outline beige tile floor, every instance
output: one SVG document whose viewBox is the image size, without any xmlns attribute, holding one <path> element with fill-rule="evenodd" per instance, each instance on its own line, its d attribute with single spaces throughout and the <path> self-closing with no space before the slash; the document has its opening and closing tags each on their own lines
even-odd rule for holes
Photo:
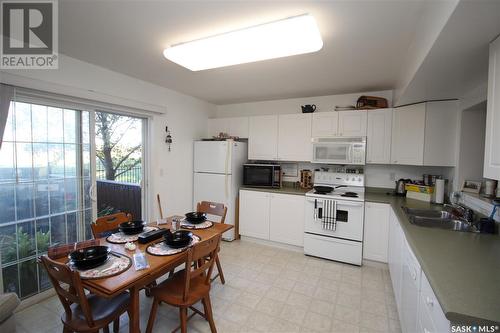
<svg viewBox="0 0 500 333">
<path fill-rule="evenodd" d="M 221 260 L 226 278 L 226 284 L 222 285 L 219 280 L 213 284 L 211 295 L 218 332 L 401 332 L 388 270 L 386 265 L 364 265 L 362 268 L 305 256 L 300 253 L 245 241 L 235 241 L 231 243 L 223 242 Z M 17 313 L 16 317 L 18 332 L 63 332 L 59 319 L 62 308 L 57 298 L 53 297 Z M 155 332 L 169 332 L 178 325 L 178 310 L 163 303 L 159 310 L 154 329 Z M 196 316 L 189 321 L 188 332 L 210 332 L 208 324 L 202 317 Z M 141 329 L 145 331 L 152 301 L 141 294 Z M 128 318 L 125 314 L 121 319 L 121 332 L 128 332 Z"/>
</svg>

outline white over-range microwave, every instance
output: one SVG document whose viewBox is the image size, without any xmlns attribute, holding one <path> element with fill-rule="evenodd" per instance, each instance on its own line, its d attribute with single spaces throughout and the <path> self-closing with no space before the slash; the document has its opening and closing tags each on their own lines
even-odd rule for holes
<svg viewBox="0 0 500 333">
<path fill-rule="evenodd" d="M 336 164 L 351 165 L 364 165 L 366 157 L 366 137 L 332 137 L 328 138 L 312 138 L 313 156 L 312 162 L 315 163 Z"/>
</svg>

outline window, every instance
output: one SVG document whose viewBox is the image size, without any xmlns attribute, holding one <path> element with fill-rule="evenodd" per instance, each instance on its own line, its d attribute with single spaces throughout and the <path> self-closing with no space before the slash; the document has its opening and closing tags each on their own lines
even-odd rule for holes
<svg viewBox="0 0 500 333">
<path fill-rule="evenodd" d="M 46 252 L 49 245 L 62 244 L 84 238 L 82 226 L 88 226 L 92 218 L 91 201 L 87 194 L 91 184 L 90 161 L 89 112 L 15 101 L 11 104 L 0 155 L 0 234 L 1 266 L 4 292 L 16 292 L 20 297 L 24 298 L 49 288 L 50 284 L 44 271 L 36 263 L 36 257 Z"/>
</svg>

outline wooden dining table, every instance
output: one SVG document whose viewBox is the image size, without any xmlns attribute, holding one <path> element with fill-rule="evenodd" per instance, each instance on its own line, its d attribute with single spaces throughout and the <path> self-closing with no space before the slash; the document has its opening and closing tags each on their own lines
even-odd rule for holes
<svg viewBox="0 0 500 333">
<path fill-rule="evenodd" d="M 128 290 L 130 294 L 130 310 L 129 333 L 140 333 L 140 320 L 139 291 L 143 288 L 184 262 L 183 255 L 180 253 L 175 255 L 165 256 L 158 256 L 152 255 L 146 252 L 147 247 L 158 240 L 145 244 L 136 243 L 137 247 L 135 251 L 130 251 L 125 249 L 123 244 L 113 244 L 106 241 L 106 238 L 100 238 L 100 245 L 106 245 L 110 247 L 111 251 L 126 255 L 132 259 L 133 253 L 140 252 L 144 252 L 150 267 L 146 269 L 137 271 L 133 264 L 125 271 L 117 275 L 105 278 L 82 280 L 84 288 L 97 295 L 110 298 Z M 223 233 L 234 227 L 232 225 L 213 222 L 213 226 L 207 229 L 197 230 L 190 230 L 196 235 L 200 237 L 202 241 Z M 157 226 L 161 228 L 170 228 L 171 224 L 173 218 L 184 218 L 181 216 L 172 216 L 167 218 L 167 223 Z M 59 259 L 62 261 L 68 259 Z"/>
</svg>

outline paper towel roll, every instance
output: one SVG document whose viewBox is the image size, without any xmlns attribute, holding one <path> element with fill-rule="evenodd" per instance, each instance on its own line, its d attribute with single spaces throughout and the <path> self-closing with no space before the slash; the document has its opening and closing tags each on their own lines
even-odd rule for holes
<svg viewBox="0 0 500 333">
<path fill-rule="evenodd" d="M 434 190 L 435 194 L 435 203 L 439 203 L 440 204 L 444 203 L 445 185 L 445 180 L 443 179 L 436 179 L 435 188 Z"/>
</svg>

